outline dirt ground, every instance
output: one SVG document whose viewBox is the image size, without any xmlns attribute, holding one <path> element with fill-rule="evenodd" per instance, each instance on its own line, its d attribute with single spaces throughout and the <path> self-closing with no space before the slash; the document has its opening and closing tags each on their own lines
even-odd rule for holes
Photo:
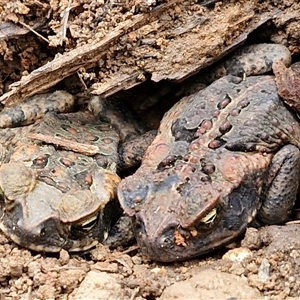
<svg viewBox="0 0 300 300">
<path fill-rule="evenodd" d="M 249 228 L 244 239 L 239 243 L 230 245 L 231 249 L 223 249 L 213 254 L 200 258 L 179 263 L 166 264 L 151 262 L 144 256 L 140 254 L 135 246 L 122 251 L 110 251 L 101 244 L 88 255 L 70 257 L 66 251 L 62 251 L 59 255 L 53 256 L 37 254 L 21 248 L 9 242 L 5 237 L 1 236 L 0 251 L 1 255 L 0 262 L 1 286 L 0 291 L 2 299 L 123 299 L 204 299 L 299 299 L 300 277 L 299 273 L 300 263 L 300 242 L 298 236 L 300 229 L 300 225 L 288 225 L 284 226 L 270 226 L 259 229 Z"/>
<path fill-rule="evenodd" d="M 174 1 L 160 2 L 145 0 L 113 0 L 106 2 L 99 0 L 40 1 L 36 0 L 0 0 L 0 102 L 6 105 L 14 104 L 33 94 L 46 90 L 65 89 L 80 97 L 92 92 L 112 99 L 130 95 L 133 108 L 140 112 L 151 111 L 152 105 L 165 99 L 172 87 L 190 76 L 224 56 L 242 43 L 273 42 L 286 45 L 292 53 L 294 60 L 299 60 L 300 4 L 293 0 L 273 1 L 246 0 L 234 1 Z M 111 251 L 101 245 L 83 256 L 69 255 L 65 250 L 56 255 L 39 254 L 20 248 L 1 235 L 0 240 L 0 294 L 2 299 L 205 299 L 300 299 L 300 242 L 298 237 L 300 226 L 295 224 L 282 226 L 269 226 L 258 230 L 250 228 L 241 240 L 227 248 L 199 258 L 180 263 L 163 264 L 150 261 L 138 251 L 137 246 Z M 172 80 L 171 86 L 166 80 Z M 152 126 L 157 126 L 157 119 Z"/>
</svg>

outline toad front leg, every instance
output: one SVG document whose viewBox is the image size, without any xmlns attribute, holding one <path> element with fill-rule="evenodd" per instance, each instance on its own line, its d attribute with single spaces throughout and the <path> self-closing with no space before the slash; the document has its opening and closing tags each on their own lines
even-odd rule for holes
<svg viewBox="0 0 300 300">
<path fill-rule="evenodd" d="M 272 160 L 269 170 L 268 177 L 265 182 L 264 189 L 261 199 L 262 204 L 254 222 L 255 225 L 270 224 L 279 224 L 285 222 L 288 218 L 294 205 L 299 186 L 300 170 L 300 150 L 296 147 L 292 145 L 286 145 L 275 154 Z"/>
</svg>

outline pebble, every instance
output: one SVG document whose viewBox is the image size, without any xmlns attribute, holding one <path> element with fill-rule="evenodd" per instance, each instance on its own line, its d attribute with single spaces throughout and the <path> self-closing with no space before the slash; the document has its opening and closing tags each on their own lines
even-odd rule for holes
<svg viewBox="0 0 300 300">
<path fill-rule="evenodd" d="M 235 262 L 241 262 L 248 258 L 250 258 L 253 256 L 252 251 L 247 248 L 242 247 L 238 248 L 232 249 L 225 253 L 222 258 L 224 260 L 229 260 Z"/>
<path fill-rule="evenodd" d="M 269 261 L 265 258 L 262 261 L 262 262 L 258 269 L 258 275 L 259 279 L 263 282 L 267 282 L 269 280 L 270 276 L 270 265 Z"/>
<path fill-rule="evenodd" d="M 70 256 L 68 252 L 69 251 L 67 251 L 63 249 L 62 249 L 59 254 L 59 259 L 62 265 L 66 265 L 69 261 L 70 260 Z"/>
<path fill-rule="evenodd" d="M 124 299 L 124 291 L 121 286 L 114 277 L 111 276 L 104 272 L 101 272 L 93 270 L 86 274 L 85 278 L 80 285 L 79 288 L 72 292 L 68 299 L 71 300 L 101 300 L 99 299 L 113 300 Z"/>
<path fill-rule="evenodd" d="M 257 289 L 251 287 L 247 284 L 247 280 L 239 276 L 210 269 L 206 269 L 184 281 L 178 282 L 166 288 L 159 299 L 159 300 L 180 299 L 198 300 L 215 299 L 237 299 L 241 300 L 252 299 L 261 300 L 263 299 Z"/>
</svg>

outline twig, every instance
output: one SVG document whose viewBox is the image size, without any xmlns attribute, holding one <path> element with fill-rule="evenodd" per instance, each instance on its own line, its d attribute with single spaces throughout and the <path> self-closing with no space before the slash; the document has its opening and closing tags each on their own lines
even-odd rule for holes
<svg viewBox="0 0 300 300">
<path fill-rule="evenodd" d="M 133 291 L 132 296 L 131 294 L 130 300 L 134 300 L 139 292 L 140 291 L 140 287 L 136 287 Z"/>
<path fill-rule="evenodd" d="M 284 224 L 286 225 L 299 224 L 300 224 L 300 220 L 292 220 L 294 221 L 289 221 Z"/>
<path fill-rule="evenodd" d="M 80 73 L 78 72 L 77 71 L 77 75 L 79 79 L 85 90 L 89 89 L 88 88 L 85 83 Z"/>
<path fill-rule="evenodd" d="M 96 154 L 100 152 L 97 146 L 80 143 L 58 137 L 36 133 L 31 133 L 27 135 L 27 137 L 45 142 L 46 143 L 53 144 L 61 147 L 67 150 L 69 150 L 86 155 L 91 156 Z"/>
<path fill-rule="evenodd" d="M 21 21 L 19 21 L 20 24 L 35 34 L 42 39 L 48 43 L 49 43 L 49 40 L 40 34 L 31 27 L 23 22 Z"/>
<path fill-rule="evenodd" d="M 25 297 L 26 300 L 30 300 L 31 298 L 32 290 L 32 286 L 29 286 L 28 289 L 28 291 Z"/>
<path fill-rule="evenodd" d="M 68 2 L 68 6 L 66 8 L 63 12 L 63 15 L 62 19 L 63 23 L 61 28 L 62 30 L 62 32 L 60 40 L 60 45 L 62 45 L 65 38 L 66 38 L 67 26 L 70 10 L 72 9 L 71 4 L 72 4 L 72 0 L 69 0 Z"/>
<path fill-rule="evenodd" d="M 136 246 L 132 246 L 130 247 L 126 250 L 122 252 L 122 254 L 126 254 L 134 251 L 140 248 L 138 247 L 140 246 L 134 245 Z"/>
</svg>

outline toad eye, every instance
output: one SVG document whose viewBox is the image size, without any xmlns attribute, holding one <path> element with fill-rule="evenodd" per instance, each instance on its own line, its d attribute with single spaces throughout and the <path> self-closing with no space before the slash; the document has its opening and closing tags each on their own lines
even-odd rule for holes
<svg viewBox="0 0 300 300">
<path fill-rule="evenodd" d="M 87 231 L 91 230 L 95 225 L 96 225 L 98 216 L 96 215 L 95 215 L 90 218 L 77 225 L 78 226 L 80 226 L 82 230 Z"/>
<path fill-rule="evenodd" d="M 214 208 L 200 220 L 200 223 L 204 223 L 204 224 L 208 225 L 214 222 L 215 219 L 217 215 L 217 210 L 218 209 Z"/>
<path fill-rule="evenodd" d="M 222 220 L 222 216 L 223 216 L 221 207 L 216 207 L 212 209 L 211 209 L 206 215 L 199 220 L 197 222 L 194 226 L 195 230 L 200 233 L 207 234 L 215 229 Z"/>
</svg>

